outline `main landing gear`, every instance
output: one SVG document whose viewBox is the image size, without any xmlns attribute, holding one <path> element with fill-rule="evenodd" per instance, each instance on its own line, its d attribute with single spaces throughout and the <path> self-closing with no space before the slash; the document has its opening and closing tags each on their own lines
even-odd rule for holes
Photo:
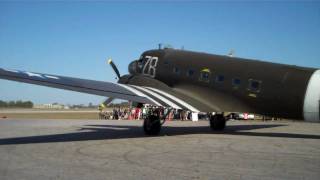
<svg viewBox="0 0 320 180">
<path fill-rule="evenodd" d="M 163 112 L 164 110 L 160 108 L 156 108 L 158 109 L 153 109 L 146 117 L 144 120 L 143 127 L 143 129 L 146 135 L 157 135 L 159 134 L 161 130 L 161 126 L 165 123 L 166 119 L 166 118 L 170 113 L 173 110 L 171 109 L 167 109 L 169 110 L 165 113 Z"/>
<path fill-rule="evenodd" d="M 148 135 L 157 135 L 160 133 L 161 129 L 161 127 L 164 123 L 166 118 L 165 117 L 169 114 L 171 110 L 168 111 L 167 114 L 163 115 L 161 115 L 160 111 L 156 110 L 146 116 L 143 123 L 143 129 L 145 134 Z M 224 129 L 226 125 L 226 117 L 225 119 L 223 112 L 222 114 L 218 114 L 210 115 L 209 118 L 210 126 L 212 130 L 220 131 L 224 130 Z"/>
<path fill-rule="evenodd" d="M 214 114 L 216 115 L 212 115 L 208 118 L 211 118 L 209 119 L 210 123 L 210 126 L 212 130 L 216 130 L 220 131 L 224 129 L 226 125 L 226 120 L 223 114 Z"/>
<path fill-rule="evenodd" d="M 160 133 L 162 124 L 160 120 L 160 116 L 153 114 L 148 115 L 144 120 L 143 127 L 143 129 L 146 135 L 158 135 Z"/>
</svg>

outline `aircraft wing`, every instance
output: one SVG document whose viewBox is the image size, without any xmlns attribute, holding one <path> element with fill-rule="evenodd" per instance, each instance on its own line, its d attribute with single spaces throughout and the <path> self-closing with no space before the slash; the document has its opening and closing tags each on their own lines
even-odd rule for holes
<svg viewBox="0 0 320 180">
<path fill-rule="evenodd" d="M 136 102 L 165 107 L 171 107 L 177 109 L 182 109 L 189 110 L 195 112 L 199 112 L 198 108 L 199 103 L 193 99 L 189 97 L 179 94 L 175 93 L 171 88 L 167 86 L 164 88 L 160 87 L 161 82 L 154 79 L 155 83 L 147 83 L 148 78 L 144 78 L 141 80 L 142 84 L 122 84 L 91 80 L 76 78 L 55 75 L 31 72 L 15 70 L 5 69 L 0 69 L 0 79 L 3 79 L 44 86 L 80 92 L 97 95 L 133 101 Z"/>
<path fill-rule="evenodd" d="M 97 95 L 122 99 L 137 102 L 155 105 L 159 105 L 158 103 L 154 102 L 154 100 L 131 87 L 127 85 L 123 84 L 118 84 L 114 83 L 83 79 L 67 77 L 47 74 L 38 73 L 23 71 L 4 69 L 0 68 L 0 79 L 3 79 L 15 81 L 27 83 L 56 88 L 63 89 L 80 92 Z"/>
</svg>

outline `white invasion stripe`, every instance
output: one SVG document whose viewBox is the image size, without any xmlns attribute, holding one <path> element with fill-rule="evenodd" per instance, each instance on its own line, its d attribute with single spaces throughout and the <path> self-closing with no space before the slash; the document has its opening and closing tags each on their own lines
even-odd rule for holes
<svg viewBox="0 0 320 180">
<path fill-rule="evenodd" d="M 116 84 L 130 91 L 139 96 L 144 97 L 145 97 L 156 104 L 157 106 L 161 106 L 161 104 L 156 101 L 148 96 L 137 90 L 129 86 L 122 84 Z"/>
<path fill-rule="evenodd" d="M 16 70 L 6 69 L 2 69 L 9 72 L 19 73 L 20 72 Z"/>
<path fill-rule="evenodd" d="M 172 99 L 180 104 L 184 106 L 190 110 L 194 112 L 200 112 L 200 111 L 184 101 L 172 95 L 160 90 L 150 87 L 144 87 L 152 90 L 153 90 L 165 96 L 167 96 L 167 97 Z"/>
<path fill-rule="evenodd" d="M 183 109 L 171 101 L 164 97 L 156 93 L 154 93 L 154 92 L 143 87 L 135 86 L 133 87 L 135 87 L 142 90 L 147 92 L 148 93 L 164 102 L 170 106 L 176 109 Z"/>
<path fill-rule="evenodd" d="M 35 77 L 44 78 L 41 74 L 35 73 L 24 71 L 24 73 L 28 75 L 30 77 Z"/>
<path fill-rule="evenodd" d="M 58 77 L 49 75 L 44 75 L 45 77 L 53 79 L 60 79 Z"/>
</svg>

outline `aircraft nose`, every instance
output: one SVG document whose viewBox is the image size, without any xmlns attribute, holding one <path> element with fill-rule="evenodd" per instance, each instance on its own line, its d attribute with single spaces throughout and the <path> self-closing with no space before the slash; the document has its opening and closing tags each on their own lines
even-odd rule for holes
<svg viewBox="0 0 320 180">
<path fill-rule="evenodd" d="M 135 61 L 131 62 L 128 67 L 128 70 L 130 74 L 137 74 L 138 72 L 138 67 L 136 59 Z"/>
</svg>

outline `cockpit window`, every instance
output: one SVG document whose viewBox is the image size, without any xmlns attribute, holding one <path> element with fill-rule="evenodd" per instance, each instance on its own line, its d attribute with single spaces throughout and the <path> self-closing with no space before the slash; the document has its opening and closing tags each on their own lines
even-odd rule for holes
<svg viewBox="0 0 320 180">
<path fill-rule="evenodd" d="M 147 60 L 147 58 L 143 56 L 142 55 L 138 61 L 141 63 L 145 63 Z"/>
<path fill-rule="evenodd" d="M 138 68 L 141 69 L 142 69 L 147 60 L 145 57 L 141 56 L 137 62 L 138 62 Z"/>
</svg>

